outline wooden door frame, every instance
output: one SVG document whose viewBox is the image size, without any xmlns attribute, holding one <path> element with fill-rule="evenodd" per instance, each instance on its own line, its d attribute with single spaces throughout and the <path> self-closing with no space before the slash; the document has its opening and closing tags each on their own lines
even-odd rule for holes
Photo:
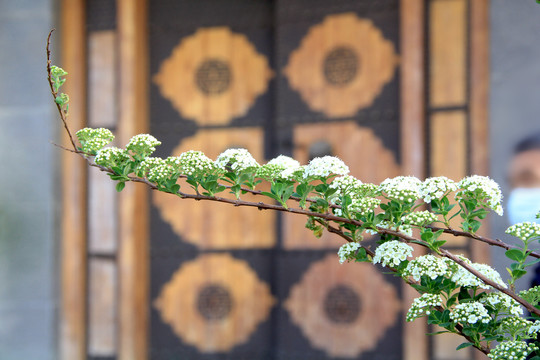
<svg viewBox="0 0 540 360">
<path fill-rule="evenodd" d="M 86 165 L 82 159 L 65 152 L 62 156 L 63 208 L 61 252 L 61 304 L 59 318 L 59 352 L 62 359 L 86 359 L 87 268 L 86 255 Z M 141 186 L 128 186 L 121 195 L 119 210 L 119 255 L 120 279 L 119 359 L 146 359 L 148 355 L 149 269 L 148 249 L 149 227 L 147 190 Z M 425 28 L 425 0 L 400 0 L 401 32 L 401 148 L 404 174 L 425 178 L 425 78 L 424 54 Z M 148 85 L 147 0 L 117 0 L 120 71 L 120 111 L 118 137 L 123 144 L 134 134 L 149 131 L 148 102 Z M 489 54 L 488 8 L 490 0 L 476 0 L 471 2 L 471 57 L 469 82 L 471 93 L 470 105 L 472 150 L 471 172 L 487 175 L 488 115 L 487 111 L 489 70 L 487 65 Z M 62 66 L 70 73 L 66 88 L 73 101 L 70 111 L 70 125 L 73 130 L 86 125 L 86 2 L 82 0 L 63 0 L 61 4 L 62 48 Z M 421 322 L 403 324 L 403 358 L 407 360 L 428 360 L 427 326 Z M 410 301 L 416 294 L 408 287 L 404 287 L 404 301 Z M 475 251 L 475 258 L 483 252 Z"/>
<path fill-rule="evenodd" d="M 86 183 L 87 165 L 83 160 L 67 152 L 62 155 L 62 180 L 63 192 L 61 256 L 61 302 L 59 314 L 59 357 L 66 360 L 83 360 L 87 358 L 87 197 Z M 118 358 L 129 360 L 147 359 L 148 349 L 148 286 L 149 282 L 148 265 L 148 191 L 144 186 L 127 186 L 120 197 L 119 210 L 119 302 L 120 316 Z M 125 144 L 131 136 L 148 131 L 148 104 L 147 1 L 143 0 L 117 0 L 117 30 L 120 41 L 119 54 L 120 63 L 119 112 L 118 139 Z M 71 96 L 69 124 L 73 131 L 87 126 L 87 113 L 86 104 L 87 87 L 86 46 L 87 42 L 86 25 L 86 0 L 63 0 L 61 4 L 62 54 L 61 64 L 70 74 L 64 90 Z M 63 142 L 69 147 L 66 138 Z"/>
</svg>

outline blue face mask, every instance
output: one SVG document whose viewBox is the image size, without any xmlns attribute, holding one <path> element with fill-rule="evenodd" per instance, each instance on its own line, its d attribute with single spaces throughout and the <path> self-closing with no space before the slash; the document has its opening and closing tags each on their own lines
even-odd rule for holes
<svg viewBox="0 0 540 360">
<path fill-rule="evenodd" d="M 540 188 L 517 188 L 512 190 L 510 194 L 507 207 L 508 215 L 511 224 L 521 223 L 527 221 L 540 223 L 540 219 L 536 219 L 536 216 L 540 210 Z"/>
</svg>

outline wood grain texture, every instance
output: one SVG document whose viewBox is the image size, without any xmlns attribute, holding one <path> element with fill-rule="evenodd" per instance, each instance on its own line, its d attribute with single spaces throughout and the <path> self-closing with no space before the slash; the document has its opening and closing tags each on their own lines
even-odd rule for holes
<svg viewBox="0 0 540 360">
<path fill-rule="evenodd" d="M 353 120 L 343 122 L 298 125 L 294 127 L 294 148 L 293 157 L 303 164 L 309 163 L 310 147 L 315 143 L 328 143 L 332 151 L 332 155 L 340 158 L 350 167 L 350 175 L 354 176 L 364 182 L 379 183 L 388 177 L 399 176 L 400 168 L 393 154 L 374 133 L 371 129 L 359 126 Z M 318 239 L 313 236 L 312 232 L 305 228 L 306 218 L 286 214 L 283 218 L 283 245 L 286 249 L 325 248 L 337 248 L 343 244 L 342 240 L 334 235 L 326 232 Z"/>
<path fill-rule="evenodd" d="M 430 2 L 429 26 L 430 30 L 429 38 L 430 80 L 430 105 L 434 107 L 464 105 L 467 95 L 467 62 L 466 58 L 467 44 L 467 0 L 435 0 Z"/>
<path fill-rule="evenodd" d="M 117 95 L 117 63 L 116 32 L 112 30 L 91 32 L 88 35 L 88 127 L 100 127 L 115 128 L 117 124 Z M 118 222 L 117 211 L 117 205 L 118 197 L 115 189 L 109 178 L 96 169 L 89 169 L 88 174 L 88 251 L 91 255 L 95 253 L 106 254 L 114 254 L 117 249 Z"/>
<path fill-rule="evenodd" d="M 118 307 L 117 306 L 118 281 L 117 276 L 117 265 L 114 260 L 93 258 L 89 260 L 88 329 L 88 352 L 90 356 L 115 356 L 117 349 L 117 327 L 116 329 Z"/>
<path fill-rule="evenodd" d="M 467 167 L 469 155 L 467 151 L 467 114 L 463 111 L 451 111 L 432 114 L 430 121 L 430 160 L 431 176 L 445 176 L 453 180 L 458 181 L 467 176 Z M 465 246 L 469 240 L 463 237 L 448 237 L 448 245 L 461 246 Z M 451 226 L 455 228 L 459 228 L 461 217 L 456 217 L 450 221 Z"/>
<path fill-rule="evenodd" d="M 149 308 L 148 289 L 149 283 L 148 236 L 148 193 L 146 187 L 129 184 L 120 195 L 119 206 L 119 268 L 120 284 L 119 301 L 120 307 L 119 360 L 142 360 L 148 357 L 148 314 Z M 121 144 L 126 144 L 133 135 L 148 132 L 148 86 L 147 82 L 148 70 L 147 27 L 147 4 L 145 0 L 119 0 L 117 4 L 118 12 L 119 59 L 120 66 L 118 139 Z"/>
<path fill-rule="evenodd" d="M 85 181 L 87 165 L 84 160 L 67 151 L 62 153 L 62 189 L 63 193 L 62 204 L 61 285 L 62 292 L 61 297 L 59 351 L 61 359 L 68 360 L 81 360 L 86 359 L 86 254 L 86 194 Z M 69 73 L 68 80 L 61 90 L 70 96 L 71 100 L 68 120 L 70 128 L 75 131 L 86 126 L 86 71 L 85 2 L 77 0 L 63 0 L 61 4 L 62 46 L 62 60 L 60 65 Z M 62 142 L 68 149 L 72 146 L 64 132 Z"/>
<path fill-rule="evenodd" d="M 442 112 L 433 114 L 430 119 L 430 167 L 431 169 L 430 176 L 445 176 L 453 180 L 458 181 L 467 175 L 467 161 L 468 157 L 467 150 L 467 129 L 466 118 L 467 114 L 463 111 L 454 111 Z"/>
<path fill-rule="evenodd" d="M 118 109 L 117 88 L 118 79 L 117 74 L 117 63 L 118 59 L 116 30 L 107 30 L 105 31 L 97 31 L 88 33 L 88 124 L 92 127 L 102 127 L 111 128 L 116 126 L 117 122 Z"/>
<path fill-rule="evenodd" d="M 421 0 L 400 0 L 401 14 L 400 18 L 401 42 L 400 46 L 401 52 L 401 85 L 400 89 L 401 99 L 401 142 L 402 174 L 413 175 L 423 179 L 426 175 L 425 115 L 425 101 L 424 90 L 426 78 L 424 61 L 425 35 L 424 31 L 425 17 L 425 2 Z M 428 341 L 425 335 L 428 331 L 426 321 L 407 322 L 403 320 L 403 360 L 429 360 Z M 418 296 L 417 292 L 408 285 L 402 284 L 402 301 L 409 304 Z M 414 253 L 422 254 L 417 248 Z"/>
<path fill-rule="evenodd" d="M 476 0 L 471 2 L 470 11 L 470 25 L 471 29 L 470 50 L 470 77 L 469 81 L 470 87 L 470 138 L 474 140 L 470 144 L 470 166 L 472 174 L 489 175 L 489 169 L 489 91 L 489 0 Z M 473 256 L 476 262 L 489 263 L 491 259 L 489 251 L 485 251 L 485 244 L 475 243 L 472 247 Z M 483 226 L 480 230 L 482 235 L 488 235 L 489 221 L 485 221 Z M 480 357 L 477 359 L 485 359 L 485 357 Z"/>
<path fill-rule="evenodd" d="M 163 220 L 170 224 L 175 233 L 180 236 L 182 240 L 192 243 L 201 249 L 233 249 L 270 248 L 275 245 L 275 224 L 276 214 L 272 212 L 257 211 L 253 209 L 238 207 L 232 208 L 227 204 L 181 201 L 177 198 L 168 194 L 156 192 L 152 194 L 152 201 L 157 207 Z M 263 151 L 264 135 L 261 128 L 228 128 L 226 129 L 211 129 L 201 130 L 191 137 L 183 139 L 181 143 L 173 150 L 171 156 L 177 156 L 188 150 L 201 150 L 209 157 L 215 160 L 220 153 L 229 148 L 241 147 L 248 149 L 259 163 L 263 163 Z M 264 200 L 259 196 L 244 194 L 241 199 L 252 201 L 259 201 Z M 194 192 L 187 183 L 182 182 L 182 191 Z M 227 190 L 219 195 L 223 197 L 234 198 Z M 262 191 L 269 191 L 268 187 L 259 186 Z"/>
</svg>

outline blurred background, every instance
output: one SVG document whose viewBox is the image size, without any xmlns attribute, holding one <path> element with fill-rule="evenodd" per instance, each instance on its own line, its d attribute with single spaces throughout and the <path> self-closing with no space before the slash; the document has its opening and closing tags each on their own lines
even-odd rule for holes
<svg viewBox="0 0 540 360">
<path fill-rule="evenodd" d="M 117 136 L 116 145 L 124 146 L 132 135 L 147 131 L 163 142 L 156 156 L 171 156 L 190 149 L 202 150 L 213 158 L 228 147 L 245 147 L 261 162 L 286 153 L 306 164 L 311 158 L 330 154 L 341 157 L 351 167 L 351 174 L 367 182 L 378 182 L 395 175 L 446 176 L 457 180 L 469 174 L 489 175 L 500 184 L 506 197 L 511 192 L 507 171 L 517 142 L 540 130 L 538 91 L 540 80 L 540 6 L 536 1 L 474 0 L 203 0 L 0 0 L 0 269 L 0 359 L 368 359 L 447 360 L 483 358 L 470 351 L 454 351 L 460 340 L 450 337 L 425 337 L 428 328 L 424 323 L 406 324 L 403 316 L 415 294 L 377 268 L 363 264 L 339 265 L 335 253 L 341 242 L 327 235 L 317 240 L 303 228 L 303 219 L 211 204 L 189 203 L 147 192 L 143 187 L 130 184 L 118 196 L 110 179 L 51 143 L 67 143 L 46 82 L 46 36 L 51 28 L 57 28 L 52 38 L 53 61 L 70 73 L 64 89 L 71 97 L 69 124 L 74 131 L 85 126 L 110 128 Z M 503 253 L 456 238 L 448 244 L 454 251 L 491 264 L 505 274 Z M 504 239 L 508 218 L 492 216 L 483 233 Z M 527 287 L 530 276 L 519 285 Z"/>
</svg>

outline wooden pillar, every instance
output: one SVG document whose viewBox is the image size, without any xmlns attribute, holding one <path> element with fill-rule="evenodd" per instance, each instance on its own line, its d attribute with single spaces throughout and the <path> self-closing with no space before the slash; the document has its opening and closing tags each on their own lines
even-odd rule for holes
<svg viewBox="0 0 540 360">
<path fill-rule="evenodd" d="M 425 175 L 425 120 L 424 111 L 425 107 L 424 90 L 425 77 L 424 54 L 425 45 L 424 22 L 424 0 L 401 0 L 401 64 L 401 139 L 402 169 L 403 175 L 412 175 L 423 179 Z M 403 360 L 428 360 L 428 354 L 427 325 L 425 321 L 418 320 L 410 323 L 404 321 L 403 330 Z M 403 301 L 407 307 L 414 298 L 418 297 L 418 293 L 407 284 L 403 284 Z"/>
<path fill-rule="evenodd" d="M 85 183 L 87 166 L 83 159 L 69 152 L 62 152 L 62 187 L 63 191 L 62 206 L 61 273 L 61 305 L 59 317 L 59 326 L 60 330 L 59 341 L 59 351 L 61 359 L 70 360 L 82 360 L 86 358 L 86 225 L 86 190 Z M 70 95 L 70 101 L 68 123 L 70 128 L 74 131 L 84 127 L 86 123 L 86 69 L 85 2 L 81 0 L 65 0 L 61 2 L 62 56 L 61 66 L 69 73 L 67 82 L 61 90 Z M 68 149 L 72 146 L 66 134 L 62 142 Z"/>
<path fill-rule="evenodd" d="M 128 184 L 121 194 L 119 202 L 119 262 L 120 286 L 119 303 L 120 309 L 119 360 L 133 360 L 146 359 L 148 355 L 148 313 L 149 309 L 148 290 L 149 277 L 148 242 L 148 195 L 146 187 L 135 184 Z M 147 5 L 145 0 L 118 0 L 118 23 L 120 76 L 119 95 L 119 111 L 118 138 L 121 146 L 125 146 L 132 136 L 148 131 L 148 108 L 147 74 L 148 70 L 147 33 Z"/>
</svg>

